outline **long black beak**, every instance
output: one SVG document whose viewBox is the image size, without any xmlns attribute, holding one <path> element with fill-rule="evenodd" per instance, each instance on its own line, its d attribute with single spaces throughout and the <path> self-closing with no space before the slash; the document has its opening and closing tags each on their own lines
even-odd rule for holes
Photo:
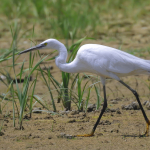
<svg viewBox="0 0 150 150">
<path fill-rule="evenodd" d="M 25 50 L 19 53 L 18 55 L 29 52 L 33 50 L 37 50 L 42 48 L 46 45 L 42 44 L 41 44 L 36 46 L 35 46 Z"/>
</svg>

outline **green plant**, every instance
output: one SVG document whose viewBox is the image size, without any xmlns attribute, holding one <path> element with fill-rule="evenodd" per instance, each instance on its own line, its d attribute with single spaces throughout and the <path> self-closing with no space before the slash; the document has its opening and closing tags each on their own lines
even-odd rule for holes
<svg viewBox="0 0 150 150">
<path fill-rule="evenodd" d="M 29 67 L 28 69 L 29 71 L 28 76 L 26 73 L 26 77 L 25 75 L 23 83 L 22 88 L 20 88 L 18 82 L 17 78 L 19 75 L 20 83 L 21 81 L 22 76 L 25 71 L 23 70 L 24 66 L 24 61 L 22 64 L 20 72 L 18 75 L 16 75 L 15 70 L 15 48 L 13 51 L 13 68 L 15 76 L 15 80 L 16 88 L 17 90 L 15 91 L 13 84 L 13 82 L 11 82 L 11 88 L 10 88 L 13 99 L 13 117 L 15 121 L 15 96 L 16 94 L 18 101 L 19 99 L 20 109 L 19 114 L 18 118 L 19 116 L 19 121 L 20 129 L 22 129 L 23 115 L 25 109 L 27 105 L 27 101 L 29 97 L 28 95 L 28 91 L 30 86 L 29 84 L 30 78 L 32 74 L 37 68 L 39 65 L 47 56 L 44 57 L 44 58 L 37 62 L 35 66 L 33 67 L 32 67 L 34 58 L 34 54 L 32 58 L 30 53 L 29 63 Z M 33 96 L 36 83 L 36 78 L 31 85 L 31 86 L 33 85 L 32 93 L 30 101 L 29 110 L 30 108 L 30 117 L 31 115 L 32 108 Z M 30 68 L 31 66 L 32 68 Z"/>
<path fill-rule="evenodd" d="M 54 78 L 50 73 L 48 74 L 47 74 L 50 79 L 50 80 L 54 86 L 56 88 L 59 95 L 59 98 L 63 98 L 63 104 L 66 110 L 70 110 L 71 108 L 71 95 L 68 93 L 70 93 L 69 86 L 69 82 L 71 78 L 71 74 L 69 73 L 62 72 L 62 83 L 61 85 L 58 81 L 57 82 Z M 82 41 L 86 39 L 86 37 L 85 37 L 81 39 L 76 42 L 70 47 L 68 51 L 69 55 L 68 61 L 67 62 L 69 63 L 74 60 L 75 57 L 79 47 Z M 49 58 L 48 60 L 50 60 Z"/>
<path fill-rule="evenodd" d="M 77 84 L 78 95 L 76 99 L 77 99 L 77 104 L 78 110 L 81 110 L 79 111 L 83 110 L 83 106 L 84 102 L 83 94 L 85 93 L 86 87 L 88 83 L 90 80 L 90 78 L 84 85 L 82 89 L 81 85 L 83 78 L 79 78 L 79 74 L 78 73 Z M 91 87 L 89 87 L 88 94 L 86 101 L 86 110 L 87 108 L 88 102 L 90 97 Z"/>
<path fill-rule="evenodd" d="M 50 74 L 50 70 L 48 68 L 46 76 L 47 74 L 48 76 L 48 82 L 46 79 L 44 75 L 44 73 L 42 69 L 40 67 L 40 71 L 44 80 L 47 87 L 49 91 L 52 102 L 53 107 L 54 111 L 55 112 L 56 112 L 56 108 L 53 96 L 50 86 L 50 79 L 49 78 Z"/>
<path fill-rule="evenodd" d="M 150 1 L 135 0 L 129 1 L 124 0 L 120 1 L 120 0 L 113 1 L 109 0 L 103 1 L 96 0 L 94 1 L 84 0 L 80 1 L 80 0 L 73 1 L 63 0 L 55 0 L 51 1 L 45 0 L 41 1 L 31 0 L 32 1 L 15 0 L 9 1 L 11 0 L 0 0 L 1 8 L 0 12 L 1 16 L 2 16 L 0 20 L 2 21 L 4 26 L 13 20 L 18 20 L 18 22 L 23 22 L 23 27 L 27 28 L 35 22 L 42 30 L 41 35 L 39 31 L 38 34 L 39 35 L 45 38 L 48 37 L 62 38 L 66 40 L 66 46 L 69 39 L 73 40 L 77 38 L 81 38 L 84 35 L 90 35 L 90 37 L 99 38 L 99 36 L 106 40 L 107 38 L 102 36 L 111 36 L 107 33 L 108 29 L 115 27 L 113 26 L 121 27 L 127 25 L 127 32 L 128 30 L 128 24 L 121 21 L 128 20 L 132 20 L 133 22 L 137 22 L 143 18 L 143 16 L 149 16 L 149 9 L 146 7 L 150 5 Z M 111 17 L 108 16 L 112 13 Z M 115 25 L 114 22 L 118 22 Z M 114 38 L 115 37 L 109 37 Z M 106 34 L 105 32 L 106 29 Z"/>
<path fill-rule="evenodd" d="M 94 86 L 97 97 L 96 109 L 98 109 L 99 108 L 101 103 L 100 102 L 100 90 L 95 84 Z"/>
</svg>

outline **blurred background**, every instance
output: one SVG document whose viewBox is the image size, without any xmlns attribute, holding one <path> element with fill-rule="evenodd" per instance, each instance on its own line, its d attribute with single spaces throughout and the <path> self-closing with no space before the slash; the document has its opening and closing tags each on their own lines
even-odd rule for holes
<svg viewBox="0 0 150 150">
<path fill-rule="evenodd" d="M 0 12 L 0 41 L 6 41 L 11 38 L 11 34 L 10 30 L 17 28 L 17 36 L 18 40 L 23 39 L 32 39 L 41 41 L 50 38 L 64 39 L 68 40 L 69 39 L 73 40 L 82 38 L 86 36 L 92 38 L 101 40 L 105 42 L 110 42 L 114 41 L 120 45 L 127 45 L 135 47 L 148 47 L 150 39 L 149 33 L 150 33 L 150 0 L 117 0 L 113 1 L 109 0 L 78 0 L 74 1 L 64 0 L 40 0 L 31 0 L 27 1 L 21 0 L 0 0 L 1 7 Z M 0 48 L 9 48 L 7 43 L 1 43 Z"/>
</svg>

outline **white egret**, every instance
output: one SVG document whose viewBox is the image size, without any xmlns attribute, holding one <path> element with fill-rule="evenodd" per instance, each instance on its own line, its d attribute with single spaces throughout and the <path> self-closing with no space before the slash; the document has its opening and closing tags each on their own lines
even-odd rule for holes
<svg viewBox="0 0 150 150">
<path fill-rule="evenodd" d="M 67 55 L 67 51 L 66 47 L 62 43 L 55 39 L 48 39 L 38 45 L 23 51 L 18 54 L 21 54 L 34 50 L 46 48 L 56 49 L 59 53 L 58 57 L 56 57 L 55 62 L 58 68 L 64 72 L 73 73 L 88 72 L 93 73 L 99 75 L 101 79 L 101 83 L 103 84 L 104 100 L 104 104 L 101 112 L 98 119 L 93 128 L 91 134 L 79 135 L 76 136 L 93 136 L 97 126 L 98 125 L 103 114 L 106 109 L 107 105 L 105 83 L 106 78 L 111 78 L 115 79 L 125 86 L 126 87 L 134 94 L 138 102 L 146 122 L 146 130 L 145 135 L 149 136 L 148 135 L 150 120 L 148 119 L 139 99 L 138 93 L 126 84 L 119 78 L 131 75 L 145 74 L 150 75 L 150 60 L 146 60 L 139 58 L 127 53 L 117 49 L 101 45 L 95 44 L 88 44 L 81 46 L 77 53 L 76 58 L 70 63 L 66 63 Z"/>
</svg>

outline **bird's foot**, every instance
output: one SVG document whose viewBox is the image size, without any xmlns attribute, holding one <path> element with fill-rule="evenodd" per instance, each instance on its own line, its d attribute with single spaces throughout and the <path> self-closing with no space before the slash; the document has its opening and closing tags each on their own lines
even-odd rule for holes
<svg viewBox="0 0 150 150">
<path fill-rule="evenodd" d="M 146 131 L 144 135 L 144 136 L 148 136 L 149 134 L 149 129 L 150 121 L 149 121 L 147 122 L 146 123 Z"/>
<path fill-rule="evenodd" d="M 93 131 L 89 134 L 77 135 L 75 136 L 78 137 L 90 137 L 94 135 L 94 131 L 92 130 Z"/>
</svg>

